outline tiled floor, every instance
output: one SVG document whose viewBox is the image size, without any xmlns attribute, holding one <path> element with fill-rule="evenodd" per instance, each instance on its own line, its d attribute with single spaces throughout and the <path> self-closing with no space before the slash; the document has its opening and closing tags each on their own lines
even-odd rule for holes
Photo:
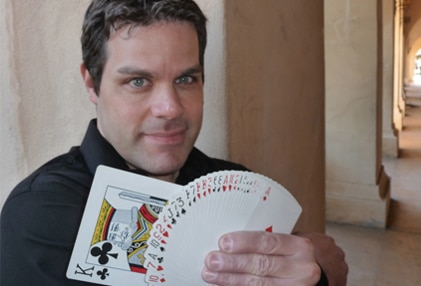
<svg viewBox="0 0 421 286">
<path fill-rule="evenodd" d="M 416 286 L 421 285 L 421 87 L 412 87 L 407 90 L 408 98 L 403 130 L 400 137 L 400 159 L 385 157 L 383 162 L 387 173 L 391 178 L 391 191 L 392 201 L 389 220 L 389 225 L 386 230 L 331 224 L 327 224 L 327 233 L 334 237 L 336 241 L 345 251 L 348 264 L 350 268 L 347 286 Z"/>
<path fill-rule="evenodd" d="M 419 286 L 421 283 L 421 234 L 395 231 L 329 224 L 327 228 L 327 232 L 336 239 L 337 244 L 343 248 L 346 254 L 346 259 L 349 267 L 348 286 Z"/>
</svg>

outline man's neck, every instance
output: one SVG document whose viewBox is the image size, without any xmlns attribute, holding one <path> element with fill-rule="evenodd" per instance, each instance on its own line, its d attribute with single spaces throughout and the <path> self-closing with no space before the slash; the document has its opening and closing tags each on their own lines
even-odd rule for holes
<svg viewBox="0 0 421 286">
<path fill-rule="evenodd" d="M 177 178 L 179 174 L 179 172 L 176 172 L 178 173 L 168 175 L 164 175 L 160 176 L 150 175 L 151 178 L 153 178 L 169 182 L 174 183 L 175 183 Z"/>
<path fill-rule="evenodd" d="M 160 175 L 154 175 L 147 172 L 144 171 L 146 176 L 160 180 L 166 181 L 171 183 L 175 183 L 177 178 L 179 174 L 179 170 L 175 173 Z M 126 163 L 130 170 L 140 170 L 127 162 Z"/>
</svg>

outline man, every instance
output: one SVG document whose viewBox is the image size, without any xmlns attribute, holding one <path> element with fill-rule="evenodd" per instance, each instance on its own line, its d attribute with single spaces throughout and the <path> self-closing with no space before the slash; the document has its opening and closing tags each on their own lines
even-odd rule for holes
<svg viewBox="0 0 421 286">
<path fill-rule="evenodd" d="M 203 106 L 204 53 L 206 44 L 206 18 L 192 0 L 93 0 L 85 16 L 82 38 L 83 61 L 81 73 L 91 101 L 96 107 L 97 119 L 91 121 L 81 146 L 72 148 L 69 152 L 52 160 L 40 168 L 18 185 L 6 201 L 1 215 L 0 268 L 1 285 L 93 285 L 66 279 L 65 274 L 95 171 L 100 164 L 180 184 L 185 184 L 207 173 L 219 170 L 232 169 L 244 170 L 244 166 L 208 157 L 193 147 L 201 127 Z M 206 282 L 217 285 L 326 285 L 324 273 L 328 276 L 330 285 L 345 285 L 347 269 L 343 253 L 329 237 L 319 234 L 284 235 L 261 232 L 236 232 L 224 235 L 219 241 L 220 249 L 209 254 L 205 259 L 202 277 Z"/>
</svg>

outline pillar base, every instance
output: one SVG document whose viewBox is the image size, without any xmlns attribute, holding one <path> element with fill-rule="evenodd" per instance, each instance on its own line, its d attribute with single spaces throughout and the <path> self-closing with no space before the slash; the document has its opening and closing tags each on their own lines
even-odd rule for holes
<svg viewBox="0 0 421 286">
<path fill-rule="evenodd" d="M 390 202 L 390 179 L 382 168 L 379 177 L 377 185 L 368 185 L 337 182 L 327 181 L 326 184 L 327 189 L 326 194 L 327 221 L 331 222 L 342 223 L 364 226 L 382 228 L 386 228 Z"/>
<path fill-rule="evenodd" d="M 387 134 L 383 133 L 382 149 L 383 155 L 394 157 L 396 157 L 397 158 L 399 154 L 399 145 L 398 138 L 393 134 Z"/>
</svg>

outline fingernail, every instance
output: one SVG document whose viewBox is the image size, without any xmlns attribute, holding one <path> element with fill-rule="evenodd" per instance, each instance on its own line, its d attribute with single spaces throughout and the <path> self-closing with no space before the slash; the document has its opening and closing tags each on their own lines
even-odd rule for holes
<svg viewBox="0 0 421 286">
<path fill-rule="evenodd" d="M 233 246 L 233 241 L 229 236 L 225 236 L 221 238 L 220 244 L 221 250 L 228 252 L 232 250 Z"/>
<path fill-rule="evenodd" d="M 223 263 L 222 258 L 220 255 L 216 254 L 211 254 L 208 260 L 209 266 L 212 270 L 217 271 L 221 269 Z"/>
<path fill-rule="evenodd" d="M 217 275 L 215 272 L 212 272 L 206 269 L 205 268 L 202 272 L 202 276 L 203 280 L 205 280 L 207 282 L 211 282 L 216 281 Z"/>
</svg>

